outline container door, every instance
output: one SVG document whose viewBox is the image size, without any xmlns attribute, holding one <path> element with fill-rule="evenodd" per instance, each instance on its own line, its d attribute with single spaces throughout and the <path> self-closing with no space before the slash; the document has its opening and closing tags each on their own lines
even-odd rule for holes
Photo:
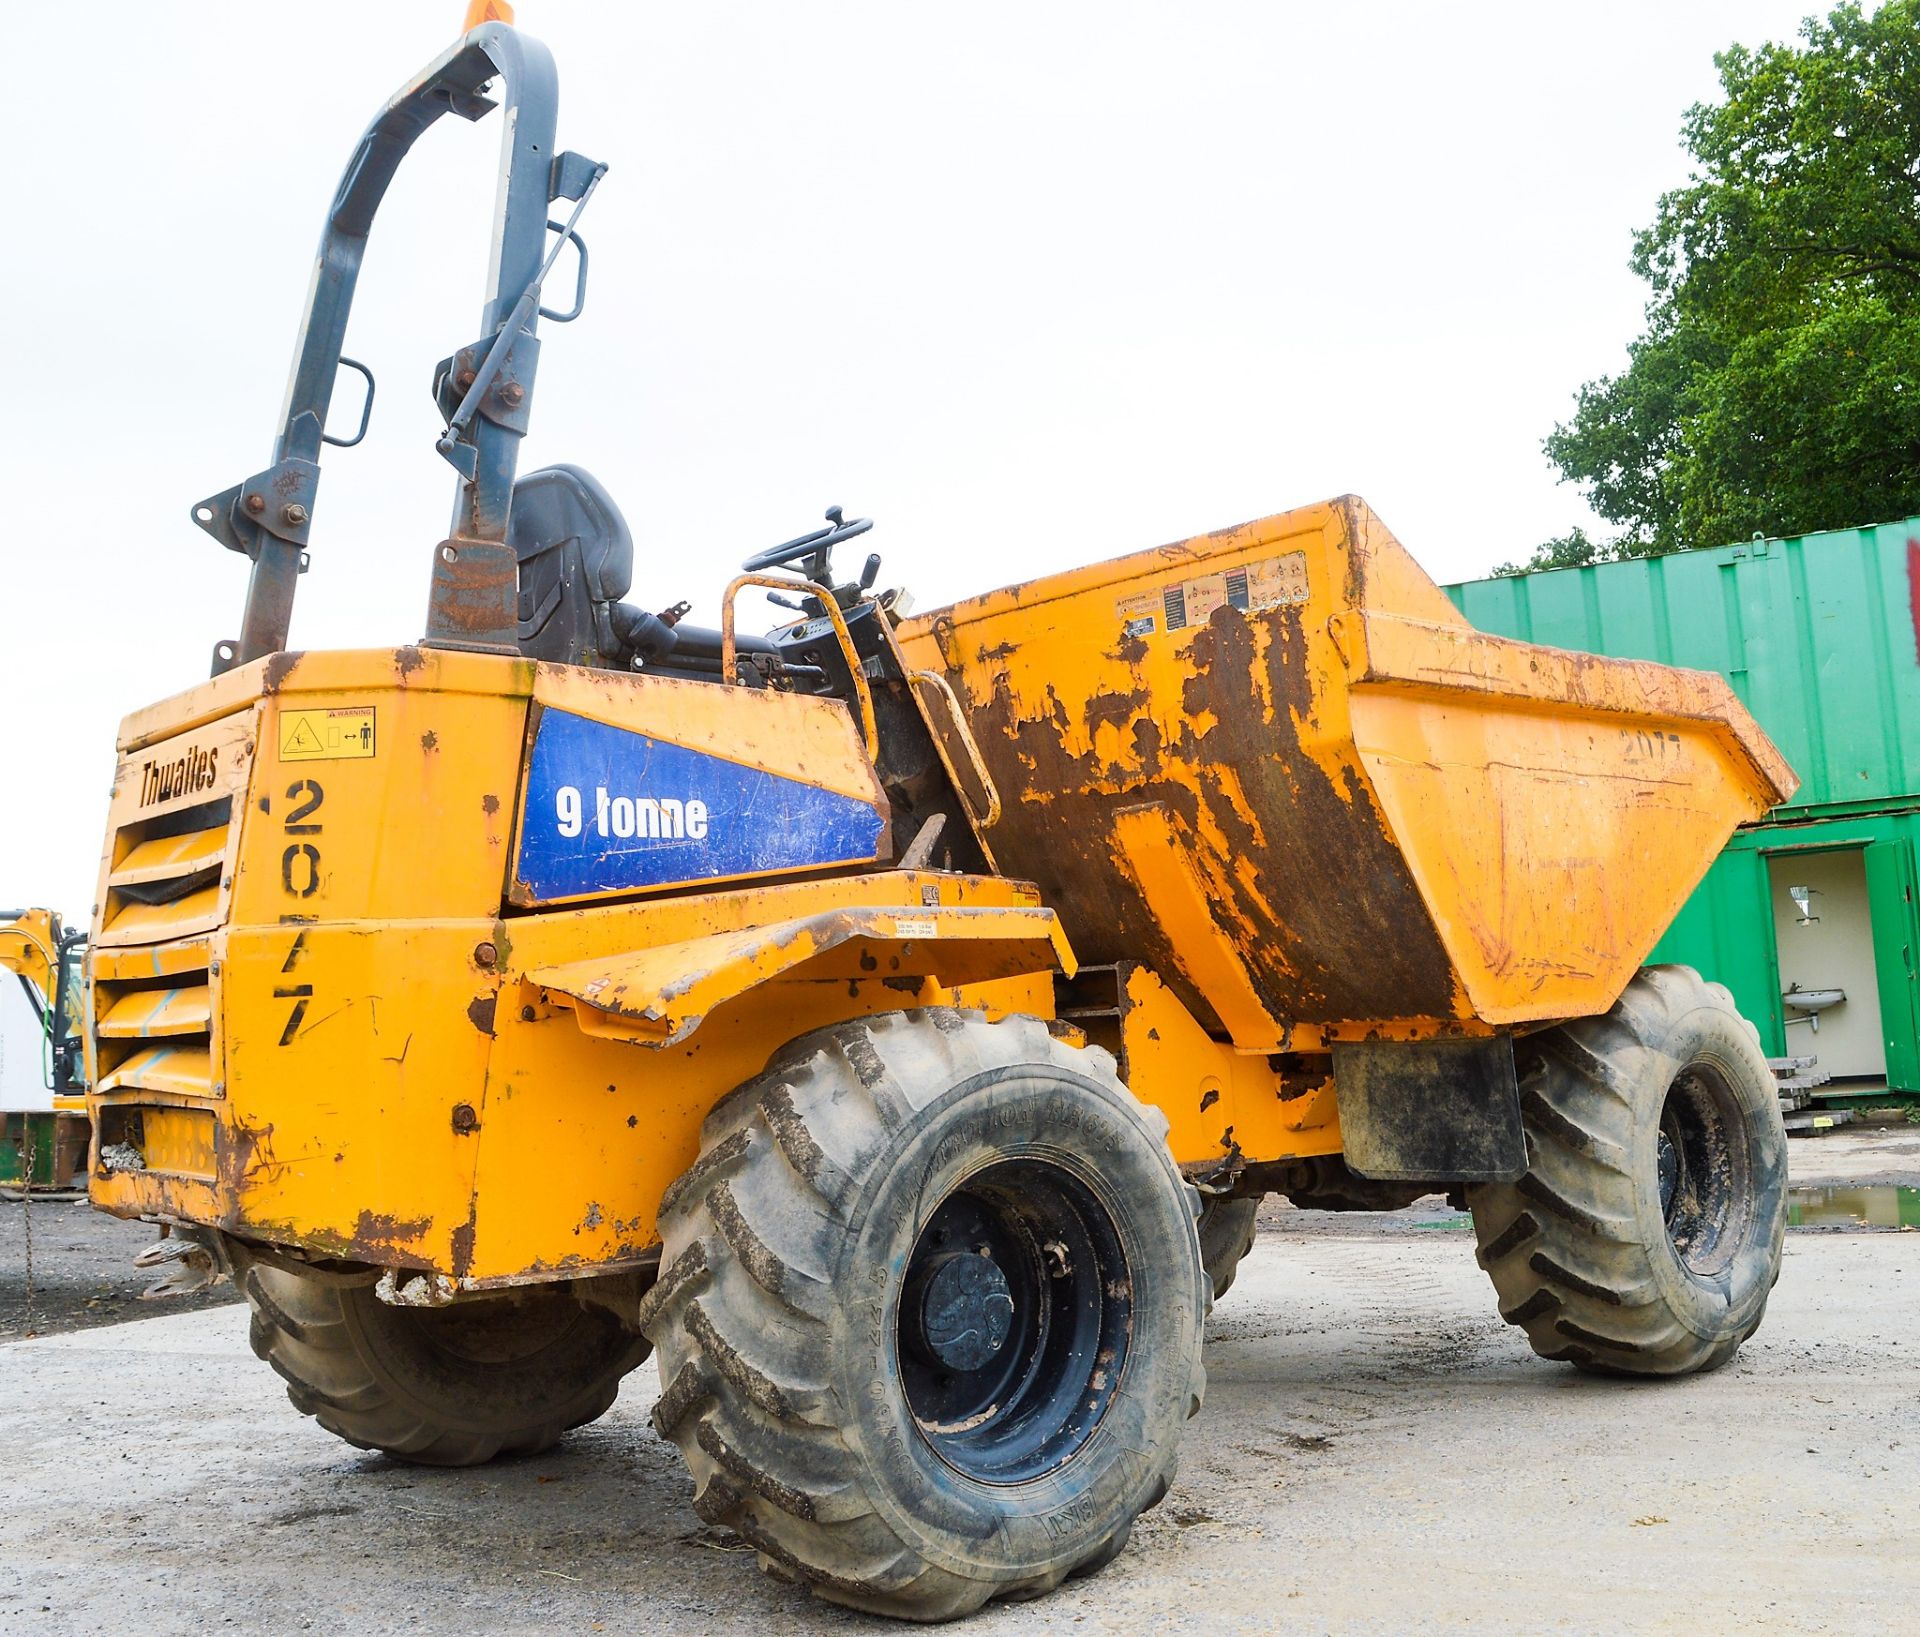
<svg viewBox="0 0 1920 1637">
<path fill-rule="evenodd" d="M 1872 843 L 1864 851 L 1883 1031 L 1886 1039 L 1886 1068 L 1889 1087 L 1901 1090 L 1920 1090 L 1920 919 L 1916 915 L 1916 886 L 1913 847 L 1908 838 Z"/>
<path fill-rule="evenodd" d="M 1763 851 L 1733 846 L 1722 853 L 1650 955 L 1648 964 L 1677 963 L 1695 967 L 1704 977 L 1729 987 L 1742 1014 L 1758 1027 L 1766 1053 L 1773 1057 L 1808 1049 L 1785 1034 L 1776 932 L 1770 901 L 1769 858 Z"/>
</svg>

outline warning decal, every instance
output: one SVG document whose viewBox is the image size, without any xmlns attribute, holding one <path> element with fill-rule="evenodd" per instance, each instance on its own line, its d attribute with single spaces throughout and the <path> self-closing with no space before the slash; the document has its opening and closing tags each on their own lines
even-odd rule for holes
<svg viewBox="0 0 1920 1637">
<path fill-rule="evenodd" d="M 1143 636 L 1159 631 L 1173 632 L 1204 624 L 1218 607 L 1225 605 L 1250 613 L 1277 606 L 1306 602 L 1308 592 L 1305 552 L 1293 552 L 1223 571 L 1204 574 L 1148 592 L 1137 593 L 1121 600 L 1116 606 L 1126 636 Z"/>
<path fill-rule="evenodd" d="M 348 708 L 284 711 L 279 718 L 278 753 L 282 762 L 372 758 L 376 754 L 375 707 L 352 707 Z"/>
</svg>

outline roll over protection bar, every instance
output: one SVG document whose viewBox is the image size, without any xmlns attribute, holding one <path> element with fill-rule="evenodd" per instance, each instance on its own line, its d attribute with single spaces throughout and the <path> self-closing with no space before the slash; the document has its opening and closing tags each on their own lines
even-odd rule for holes
<svg viewBox="0 0 1920 1637">
<path fill-rule="evenodd" d="M 584 249 L 572 225 L 548 224 L 548 204 L 559 198 L 577 201 L 574 218 L 606 168 L 573 153 L 556 153 L 557 73 L 545 46 L 501 22 L 476 26 L 393 96 L 368 127 L 344 171 L 323 229 L 270 467 L 192 508 L 193 521 L 224 545 L 252 559 L 240 636 L 215 644 L 213 674 L 285 648 L 298 575 L 304 571 L 323 442 L 358 442 L 328 437 L 324 427 L 341 363 L 366 375 L 369 412 L 374 388 L 371 372 L 340 353 L 373 220 L 397 168 L 423 132 L 449 112 L 474 122 L 503 105 L 503 129 L 488 291 L 478 342 L 457 352 L 436 370 L 435 391 L 449 424 L 441 449 L 461 474 L 449 537 L 436 551 L 425 641 L 431 645 L 514 651 L 517 583 L 513 550 L 504 543 L 519 446 L 527 427 L 538 354 L 539 285 L 553 259 L 545 253 L 550 225 L 580 250 L 584 295 Z M 502 83 L 499 104 L 482 93 L 495 79 Z"/>
</svg>

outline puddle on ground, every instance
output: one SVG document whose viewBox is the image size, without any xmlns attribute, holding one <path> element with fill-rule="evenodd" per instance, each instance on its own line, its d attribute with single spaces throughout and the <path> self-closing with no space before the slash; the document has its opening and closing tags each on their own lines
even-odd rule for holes
<svg viewBox="0 0 1920 1637">
<path fill-rule="evenodd" d="M 1788 1224 L 1795 1226 L 1824 1225 L 1863 1225 L 1888 1228 L 1920 1228 L 1920 1188 L 1889 1185 L 1866 1185 L 1849 1187 L 1803 1186 L 1789 1188 Z"/>
</svg>

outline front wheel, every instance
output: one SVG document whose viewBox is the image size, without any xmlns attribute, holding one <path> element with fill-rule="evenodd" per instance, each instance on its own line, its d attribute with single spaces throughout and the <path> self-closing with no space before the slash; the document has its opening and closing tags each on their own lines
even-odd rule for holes
<svg viewBox="0 0 1920 1637">
<path fill-rule="evenodd" d="M 1194 1224 L 1197 1201 L 1167 1152 L 1164 1117 L 1126 1092 L 1104 1052 L 1069 1047 L 1032 1018 L 993 1023 L 945 1008 L 852 1021 L 805 1037 L 707 1118 L 700 1157 L 662 1201 L 663 1272 L 639 1315 L 658 1352 L 663 1387 L 654 1426 L 681 1449 L 696 1480 L 695 1512 L 751 1542 L 766 1570 L 809 1585 L 817 1596 L 871 1612 L 926 1621 L 964 1616 L 992 1598 L 1035 1596 L 1118 1555 L 1135 1517 L 1167 1492 L 1180 1428 L 1201 1401 L 1200 1341 L 1207 1300 Z"/>
<path fill-rule="evenodd" d="M 1494 1281 L 1503 1318 L 1523 1329 L 1536 1353 L 1600 1374 L 1670 1376 L 1717 1368 L 1758 1328 L 1780 1265 L 1785 1219 L 1786 1143 L 1775 1083 L 1752 1027 L 1737 1012 L 1728 991 L 1682 966 L 1643 969 L 1610 1012 L 1539 1033 L 1521 1042 L 1521 1099 L 1529 1167 L 1517 1181 L 1467 1189 L 1481 1263 Z"/>
</svg>

